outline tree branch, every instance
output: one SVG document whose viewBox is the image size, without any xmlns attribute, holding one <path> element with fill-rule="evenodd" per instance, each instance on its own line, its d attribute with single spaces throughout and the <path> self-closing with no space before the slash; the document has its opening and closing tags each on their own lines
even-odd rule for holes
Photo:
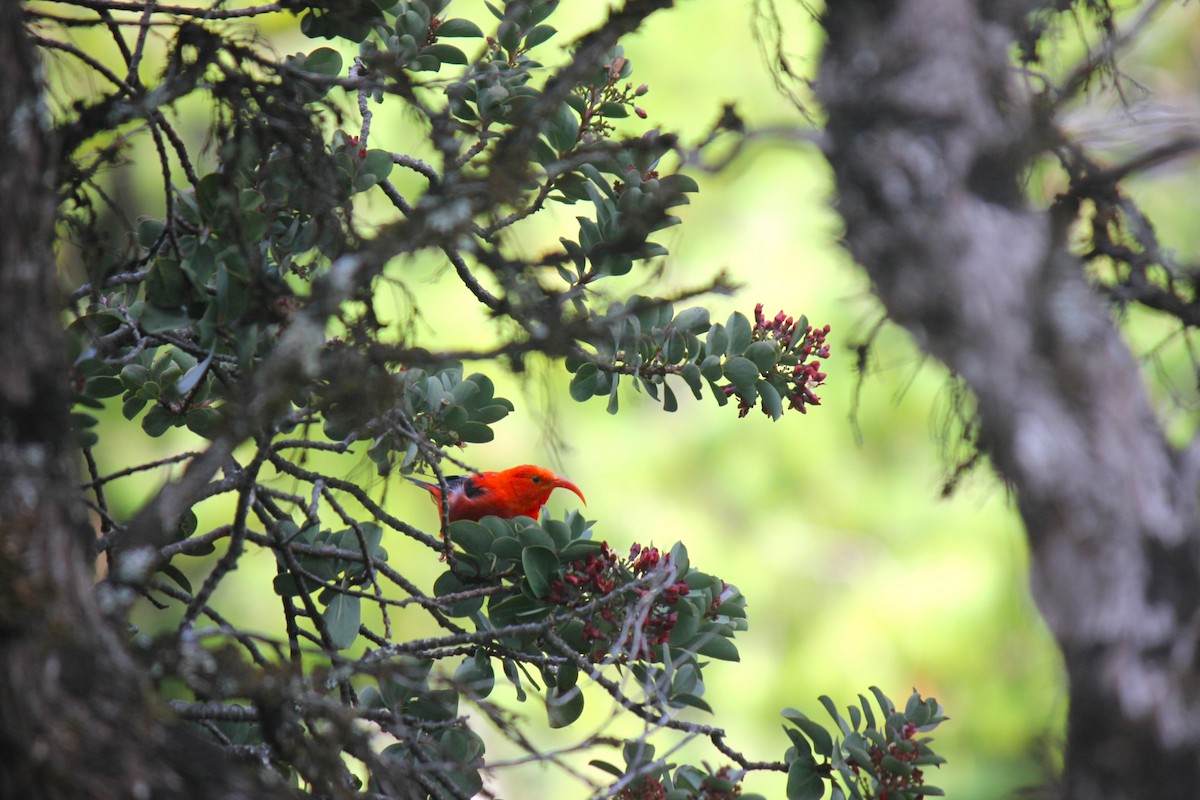
<svg viewBox="0 0 1200 800">
<path fill-rule="evenodd" d="M 1009 88 L 1011 31 L 996 17 L 1019 18 L 1018 4 L 981 6 L 962 0 L 902 0 L 886 6 L 862 0 L 832 4 L 825 20 L 829 38 L 817 90 L 828 113 L 827 157 L 834 170 L 848 248 L 869 274 L 890 315 L 967 382 L 978 399 L 982 443 L 1015 491 L 1033 551 L 1032 579 L 1036 598 L 1064 652 L 1072 686 L 1065 787 L 1067 798 L 1184 797 L 1200 784 L 1200 683 L 1197 679 L 1196 614 L 1200 576 L 1192 498 L 1180 495 L 1175 453 L 1168 447 L 1138 378 L 1138 367 L 1101 301 L 1085 283 L 1080 262 L 1065 249 L 1068 223 L 1027 207 L 1018 183 L 1036 142 L 1052 138 L 1036 130 L 1028 105 Z"/>
</svg>

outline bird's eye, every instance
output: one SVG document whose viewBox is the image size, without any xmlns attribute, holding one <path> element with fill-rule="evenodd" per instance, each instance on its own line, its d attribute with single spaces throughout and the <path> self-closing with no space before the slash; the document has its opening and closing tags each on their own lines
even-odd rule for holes
<svg viewBox="0 0 1200 800">
<path fill-rule="evenodd" d="M 531 477 L 531 481 L 536 484 L 536 483 L 540 483 L 543 479 L 539 476 L 535 475 Z"/>
</svg>

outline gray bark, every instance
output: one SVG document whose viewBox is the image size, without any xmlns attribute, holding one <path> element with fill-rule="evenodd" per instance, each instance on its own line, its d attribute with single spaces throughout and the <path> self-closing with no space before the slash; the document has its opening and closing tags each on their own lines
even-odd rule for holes
<svg viewBox="0 0 1200 800">
<path fill-rule="evenodd" d="M 1067 798 L 1194 798 L 1200 790 L 1200 673 L 1197 657 L 1200 574 L 1194 501 L 1196 464 L 1169 448 L 1139 380 L 1138 367 L 1101 300 L 1086 284 L 1078 261 L 1067 252 L 1064 224 L 1025 203 L 1018 180 L 1040 137 L 1039 125 L 1026 99 L 1013 90 L 1012 29 L 995 15 L 1006 5 L 953 0 L 838 0 L 826 12 L 828 39 L 818 83 L 819 98 L 828 113 L 827 156 L 836 176 L 837 207 L 845 220 L 847 248 L 866 269 L 891 318 L 911 331 L 921 346 L 961 376 L 977 396 L 983 446 L 1004 478 L 1013 485 L 1031 546 L 1033 593 L 1065 656 L 1070 684 L 1069 726 L 1063 789 Z"/>
<path fill-rule="evenodd" d="M 53 289 L 56 264 L 51 244 L 56 210 L 52 143 L 38 83 L 36 58 L 25 36 L 20 3 L 0 2 L 0 180 L 0 798 L 194 798 L 287 796 L 286 786 L 264 787 L 258 774 L 224 760 L 155 702 L 144 669 L 133 659 L 98 605 L 91 565 L 92 530 L 79 497 L 68 423 L 70 369 Z"/>
</svg>

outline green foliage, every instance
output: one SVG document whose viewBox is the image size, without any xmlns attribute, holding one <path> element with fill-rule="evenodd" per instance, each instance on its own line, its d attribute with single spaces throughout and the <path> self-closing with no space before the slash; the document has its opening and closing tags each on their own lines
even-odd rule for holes
<svg viewBox="0 0 1200 800">
<path fill-rule="evenodd" d="M 479 372 L 464 377 L 462 366 L 453 362 L 431 372 L 415 367 L 394 372 L 360 361 L 357 353 L 340 348 L 344 353 L 334 353 L 326 380 L 316 388 L 314 403 L 322 412 L 324 433 L 330 440 L 342 442 L 371 441 L 368 454 L 382 474 L 397 466 L 404 475 L 435 459 L 432 448 L 489 442 L 495 437 L 491 427 L 515 409 L 510 400 L 495 396 L 493 381 Z"/>
<path fill-rule="evenodd" d="M 815 405 L 827 328 L 736 313 L 716 325 L 702 306 L 675 311 L 675 303 L 725 286 L 721 279 L 675 300 L 628 295 L 618 284 L 643 280 L 669 250 L 655 239 L 700 186 L 678 168 L 692 157 L 672 132 L 618 133 L 648 114 L 636 104 L 649 88 L 630 83 L 633 65 L 612 35 L 603 52 L 581 40 L 566 65 L 549 68 L 537 59 L 561 52 L 553 17 L 559 3 L 540 0 L 486 4 L 493 20 L 450 16 L 448 0 L 283 3 L 308 37 L 358 43 L 356 58 L 324 46 L 274 62 L 227 26 L 206 26 L 208 51 L 188 42 L 197 30 L 180 25 L 173 69 L 195 70 L 212 112 L 211 150 L 193 155 L 148 96 L 127 110 L 147 125 L 164 183 L 162 216 L 139 215 L 126 260 L 92 262 L 71 295 L 69 324 L 76 406 L 71 425 L 81 448 L 103 450 L 109 434 L 99 420 L 109 406 L 176 453 L 157 463 L 131 464 L 91 482 L 112 574 L 175 615 L 147 658 L 203 734 L 325 797 L 364 784 L 345 770 L 343 756 L 365 765 L 367 792 L 438 799 L 479 793 L 486 747 L 466 715 L 509 718 L 492 700 L 499 672 L 520 702 L 536 697 L 551 729 L 575 726 L 599 696 L 657 729 L 714 735 L 680 713 L 716 713 L 705 696 L 705 669 L 741 659 L 735 637 L 748 628 L 746 600 L 736 587 L 691 565 L 685 544 L 616 553 L 581 515 L 453 520 L 435 537 L 398 518 L 332 459 L 365 455 L 380 473 L 442 472 L 516 410 L 481 369 L 522 368 L 525 355 L 538 352 L 565 362 L 574 399 L 603 396 L 615 413 L 622 377 L 674 412 L 678 387 L 780 418 L 785 408 Z M 396 264 L 421 253 L 447 258 L 464 289 L 501 323 L 497 347 L 437 352 L 418 344 L 414 326 L 390 325 L 376 307 L 377 289 L 392 281 L 415 320 L 421 303 Z M 661 764 L 643 739 L 626 748 L 624 769 L 597 763 L 622 781 L 618 797 L 660 786 L 669 798 L 731 797 L 747 772 Z M 243 632 L 221 614 L 219 589 L 246 552 L 271 552 L 279 625 L 267 635 Z M 186 489 L 160 502 L 168 524 L 108 512 L 103 486 L 164 464 L 187 464 Z M 537 260 L 519 260 L 508 238 L 510 228 L 552 202 L 578 206 L 577 225 Z M 96 237 L 96 206 L 106 195 L 93 170 L 74 169 L 66 176 L 64 236 Z M 370 146 L 374 107 L 399 108 L 426 139 L 413 155 Z M 437 632 L 419 639 L 390 615 L 420 608 Z M 445 564 L 431 586 L 417 585 L 412 552 Z M 359 213 L 366 197 L 395 209 L 391 221 L 365 226 Z M 207 618 L 203 645 L 221 656 L 175 650 Z M 265 723 L 295 726 L 285 752 Z M 224 512 L 196 506 L 225 495 L 232 501 Z M 855 763 L 822 743 L 835 768 Z M 500 731 L 524 742 L 517 722 Z"/>
<path fill-rule="evenodd" d="M 863 800 L 878 798 L 900 798 L 907 800 L 943 795 L 942 789 L 925 783 L 924 769 L 941 765 L 945 760 L 931 750 L 932 737 L 916 735 L 932 730 L 947 719 L 935 699 L 921 697 L 916 690 L 910 695 L 903 710 L 898 709 L 878 687 L 870 687 L 882 716 L 877 722 L 870 700 L 859 694 L 859 705 L 847 706 L 848 722 L 829 697 L 821 696 L 820 701 L 837 727 L 833 736 L 822 726 L 795 709 L 786 709 L 782 714 L 792 727 L 785 725 L 783 730 L 793 744 L 787 753 L 788 773 L 787 800 L 818 800 L 824 796 L 827 781 L 832 798 Z"/>
<path fill-rule="evenodd" d="M 771 324 L 765 321 L 758 305 L 754 327 L 742 313 L 734 311 L 725 324 L 711 324 L 705 308 L 687 308 L 676 316 L 669 301 L 635 295 L 623 304 L 616 304 L 596 326 L 605 333 L 589 340 L 595 356 L 569 358 L 566 365 L 575 373 L 570 388 L 571 396 L 580 402 L 592 396 L 608 396 L 610 414 L 618 411 L 617 388 L 623 373 L 635 377 L 635 385 L 657 401 L 660 397 L 665 411 L 677 411 L 678 400 L 666 377 L 677 375 L 699 400 L 706 385 L 716 402 L 724 406 L 729 396 L 737 396 L 742 417 L 761 400 L 763 412 L 775 420 L 783 416 L 783 399 L 789 400 L 789 407 L 805 412 L 807 406 L 820 404 L 812 390 L 824 382 L 818 359 L 805 362 L 813 354 L 826 359 L 830 352 L 824 340 L 829 328 L 814 329 L 803 316 L 797 323 L 781 313 Z"/>
</svg>

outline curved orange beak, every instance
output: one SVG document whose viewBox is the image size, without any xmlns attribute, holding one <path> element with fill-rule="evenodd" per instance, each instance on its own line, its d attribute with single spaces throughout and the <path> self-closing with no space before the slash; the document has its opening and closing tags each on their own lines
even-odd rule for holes
<svg viewBox="0 0 1200 800">
<path fill-rule="evenodd" d="M 564 488 L 576 494 L 586 506 L 586 499 L 581 491 L 573 482 L 557 476 L 555 476 L 551 484 L 556 488 Z"/>
</svg>

